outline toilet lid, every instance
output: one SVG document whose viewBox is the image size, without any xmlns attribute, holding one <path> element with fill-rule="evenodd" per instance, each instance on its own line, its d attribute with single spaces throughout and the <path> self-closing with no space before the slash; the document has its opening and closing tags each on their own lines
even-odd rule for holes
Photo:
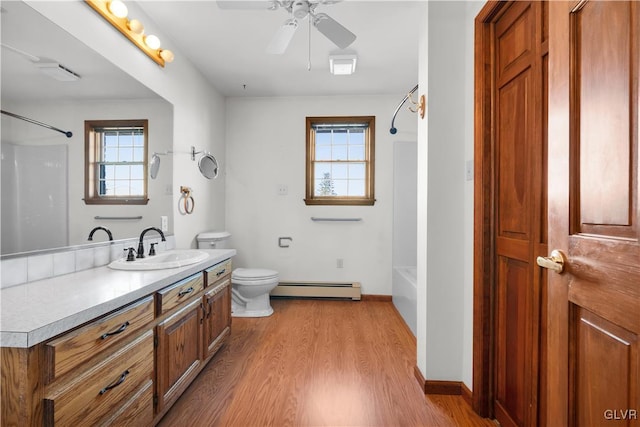
<svg viewBox="0 0 640 427">
<path fill-rule="evenodd" d="M 232 274 L 232 278 L 244 280 L 256 280 L 267 279 L 275 277 L 279 274 L 277 271 L 265 269 L 245 268 L 236 268 Z"/>
</svg>

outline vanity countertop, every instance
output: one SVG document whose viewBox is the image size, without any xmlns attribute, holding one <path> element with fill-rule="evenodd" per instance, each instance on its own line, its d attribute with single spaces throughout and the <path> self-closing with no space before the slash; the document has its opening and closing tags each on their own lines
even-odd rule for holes
<svg viewBox="0 0 640 427">
<path fill-rule="evenodd" d="M 159 270 L 139 271 L 114 270 L 106 266 L 86 270 L 6 288 L 0 290 L 0 347 L 28 348 L 152 293 L 211 266 L 234 256 L 237 252 L 232 249 L 202 250 L 210 255 L 203 261 L 183 267 Z"/>
</svg>

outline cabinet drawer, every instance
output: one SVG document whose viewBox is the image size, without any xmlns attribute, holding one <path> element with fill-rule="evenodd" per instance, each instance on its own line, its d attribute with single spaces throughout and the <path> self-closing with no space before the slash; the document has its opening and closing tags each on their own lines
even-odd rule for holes
<svg viewBox="0 0 640 427">
<path fill-rule="evenodd" d="M 138 394 L 140 386 L 153 380 L 153 333 L 150 329 L 145 334 L 113 354 L 112 357 L 91 368 L 76 379 L 58 385 L 48 392 L 44 403 L 45 425 L 74 426 L 93 426 L 113 416 L 124 406 Z"/>
<path fill-rule="evenodd" d="M 113 415 L 103 420 L 98 424 L 101 426 L 128 426 L 137 427 L 152 425 L 154 415 L 153 408 L 153 381 L 148 381 L 142 385 L 138 391 Z"/>
<path fill-rule="evenodd" d="M 129 337 L 135 332 L 152 321 L 154 317 L 153 308 L 153 297 L 150 296 L 123 308 L 112 314 L 97 320 L 87 325 L 62 336 L 45 344 L 45 353 L 51 369 L 47 377 L 49 383 L 104 350 L 111 347 Z"/>
<path fill-rule="evenodd" d="M 196 294 L 204 289 L 204 281 L 202 272 L 189 277 L 168 287 L 156 292 L 156 308 L 157 306 L 156 314 L 159 315 L 165 313 L 180 304 L 190 299 L 190 297 Z"/>
<path fill-rule="evenodd" d="M 210 286 L 218 280 L 232 273 L 232 264 L 230 259 L 213 266 L 205 270 L 205 276 L 206 286 Z"/>
</svg>

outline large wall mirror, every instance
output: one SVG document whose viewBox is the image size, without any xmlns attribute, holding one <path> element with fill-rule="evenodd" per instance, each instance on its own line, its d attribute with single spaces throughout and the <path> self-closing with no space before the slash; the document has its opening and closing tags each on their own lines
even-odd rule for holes
<svg viewBox="0 0 640 427">
<path fill-rule="evenodd" d="M 154 152 L 165 153 L 172 150 L 173 122 L 173 106 L 116 66 L 57 26 L 22 1 L 1 2 L 1 106 L 3 111 L 25 117 L 73 133 L 69 139 L 62 133 L 2 113 L 1 132 L 1 255 L 85 244 L 92 228 L 99 226 L 108 228 L 116 240 L 138 236 L 142 228 L 161 225 L 161 217 L 168 217 L 169 234 L 173 223 L 172 194 L 172 158 L 164 155 L 162 165 L 155 179 L 151 179 L 147 171 L 149 201 L 147 205 L 86 205 L 83 200 L 85 175 L 84 154 L 84 120 L 148 119 L 148 146 L 146 162 Z M 56 66 L 66 68 L 79 77 L 61 81 L 51 76 L 51 72 L 69 74 Z M 97 232 L 93 241 L 107 240 L 107 233 Z"/>
</svg>

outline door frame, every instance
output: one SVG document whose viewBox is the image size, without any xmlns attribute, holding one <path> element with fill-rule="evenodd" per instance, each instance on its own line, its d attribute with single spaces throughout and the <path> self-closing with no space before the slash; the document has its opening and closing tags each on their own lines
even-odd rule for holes
<svg viewBox="0 0 640 427">
<path fill-rule="evenodd" d="M 475 35 L 474 152 L 474 270 L 473 383 L 472 405 L 475 412 L 484 417 L 491 418 L 495 417 L 493 404 L 496 394 L 495 386 L 496 336 L 495 314 L 496 292 L 494 284 L 496 279 L 495 263 L 496 255 L 495 229 L 496 219 L 495 136 L 496 128 L 494 112 L 495 73 L 494 56 L 495 23 L 513 5 L 513 1 L 489 0 L 475 18 Z M 544 353 L 544 322 L 546 293 L 543 284 L 543 279 L 539 276 L 540 302 L 535 302 L 531 310 L 539 315 L 540 323 L 535 327 L 537 340 L 532 346 L 536 353 L 533 357 L 538 374 L 535 383 L 537 412 L 529 420 L 544 425 L 544 419 L 540 415 L 545 409 L 546 403 L 544 391 L 545 381 L 539 374 L 545 369 L 546 359 Z M 540 80 L 541 92 L 547 91 L 542 57 L 548 52 L 548 37 L 544 34 L 545 4 L 533 2 L 535 8 L 539 8 L 535 14 L 534 42 L 537 54 L 542 56 L 536 60 L 535 78 Z M 533 220 L 541 226 L 541 234 L 532 244 L 532 251 L 546 253 L 547 245 L 542 228 L 546 228 L 546 218 L 534 214 Z M 546 163 L 546 141 L 540 151 L 533 154 L 532 161 Z M 544 119 L 536 133 L 536 138 L 545 139 L 546 127 Z M 545 165 L 538 175 L 534 175 L 534 180 L 540 179 L 542 187 L 546 186 Z M 537 196 L 539 201 L 546 210 L 546 190 Z M 547 102 L 542 93 L 536 93 L 535 98 L 542 106 Z"/>
<path fill-rule="evenodd" d="M 474 262 L 473 335 L 473 383 L 472 406 L 475 412 L 486 418 L 494 418 L 492 401 L 494 396 L 493 373 L 494 354 L 493 349 L 495 340 L 494 327 L 494 304 L 495 298 L 493 286 L 495 275 L 493 260 L 495 256 L 494 226 L 495 222 L 495 213 L 493 201 L 495 183 L 493 178 L 494 120 L 492 109 L 493 74 L 491 64 L 492 50 L 492 24 L 510 3 L 496 0 L 489 0 L 475 18 L 475 50 L 474 67 L 475 71 L 474 106 Z"/>
</svg>

